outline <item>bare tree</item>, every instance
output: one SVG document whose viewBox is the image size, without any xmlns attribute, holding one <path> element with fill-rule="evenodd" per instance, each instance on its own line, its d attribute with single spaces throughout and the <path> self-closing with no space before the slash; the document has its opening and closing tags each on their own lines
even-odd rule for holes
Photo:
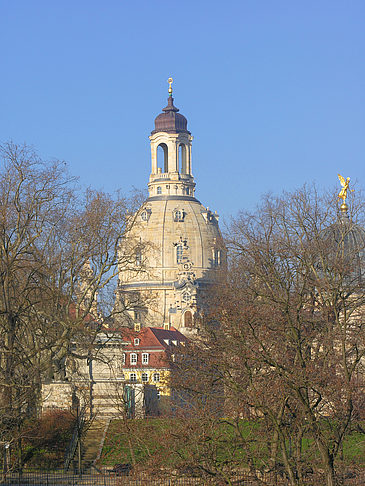
<svg viewBox="0 0 365 486">
<path fill-rule="evenodd" d="M 66 358 L 73 353 L 71 343 L 76 340 L 82 344 L 77 351 L 87 358 L 98 329 L 113 313 L 113 304 L 107 299 L 116 285 L 116 276 L 134 257 L 133 241 L 129 243 L 130 254 L 119 254 L 119 244 L 134 222 L 134 209 L 127 199 L 121 197 L 113 198 L 104 193 L 88 190 L 84 195 L 78 189 L 74 178 L 68 176 L 64 162 L 43 162 L 30 148 L 9 143 L 1 147 L 2 167 L 0 173 L 0 400 L 1 441 L 14 437 L 14 430 L 19 429 L 25 416 L 38 406 L 39 390 L 42 378 L 63 378 Z"/>
<path fill-rule="evenodd" d="M 187 378 L 190 363 L 195 362 L 194 381 L 186 378 L 183 387 L 196 395 L 210 395 L 211 386 L 197 387 L 197 371 L 203 371 L 202 385 L 208 375 L 224 388 L 225 413 L 237 435 L 242 437 L 241 449 L 247 451 L 247 436 L 242 435 L 240 418 L 251 418 L 257 436 L 252 438 L 250 463 L 263 464 L 266 470 L 281 470 L 293 485 L 303 484 L 304 476 L 316 469 L 324 472 L 324 482 L 329 486 L 336 484 L 336 464 L 340 465 L 342 443 L 351 426 L 355 407 L 363 385 L 365 296 L 364 289 L 364 262 L 365 233 L 354 222 L 362 209 L 360 201 L 350 209 L 351 218 L 345 212 L 338 214 L 333 197 L 322 197 L 304 187 L 301 191 L 278 198 L 267 197 L 255 214 L 242 214 L 231 227 L 230 242 L 232 259 L 227 281 L 218 287 L 213 299 L 212 312 L 205 320 L 205 336 L 194 355 L 200 360 L 187 358 L 182 367 Z"/>
</svg>

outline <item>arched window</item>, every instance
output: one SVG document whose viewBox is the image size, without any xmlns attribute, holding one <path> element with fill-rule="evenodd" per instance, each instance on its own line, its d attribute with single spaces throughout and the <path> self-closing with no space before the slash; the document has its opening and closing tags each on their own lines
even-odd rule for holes
<svg viewBox="0 0 365 486">
<path fill-rule="evenodd" d="M 184 327 L 187 328 L 192 328 L 193 326 L 193 320 L 191 311 L 186 311 L 184 314 Z"/>
<path fill-rule="evenodd" d="M 166 144 L 162 143 L 157 147 L 157 166 L 159 170 L 160 168 L 160 172 L 168 172 L 168 148 Z"/>
<path fill-rule="evenodd" d="M 181 263 L 182 263 L 183 255 L 183 246 L 180 242 L 176 247 L 176 260 L 178 264 Z"/>
<path fill-rule="evenodd" d="M 186 174 L 188 173 L 187 166 L 187 152 L 185 144 L 180 144 L 179 147 L 178 155 L 179 161 L 179 170 L 181 174 Z"/>
<path fill-rule="evenodd" d="M 162 189 L 159 185 L 157 188 L 157 194 L 162 194 Z"/>
<path fill-rule="evenodd" d="M 222 254 L 222 250 L 218 249 L 213 249 L 213 264 L 216 268 L 217 267 L 221 265 Z"/>
</svg>

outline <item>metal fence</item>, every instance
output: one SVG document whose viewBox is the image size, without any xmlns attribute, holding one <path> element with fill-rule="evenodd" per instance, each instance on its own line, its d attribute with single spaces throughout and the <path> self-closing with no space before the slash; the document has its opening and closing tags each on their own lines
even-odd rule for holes
<svg viewBox="0 0 365 486">
<path fill-rule="evenodd" d="M 212 478 L 176 477 L 152 477 L 145 474 L 131 474 L 128 476 L 118 476 L 110 471 L 95 472 L 79 475 L 70 472 L 66 473 L 62 470 L 56 471 L 29 471 L 25 470 L 21 472 L 9 472 L 5 474 L 0 472 L 0 486 L 7 486 L 15 485 L 20 486 L 221 486 L 225 485 L 240 486 L 285 486 L 289 484 L 286 478 L 277 475 L 267 474 L 262 475 L 259 480 L 255 475 L 244 472 L 231 477 L 229 482 L 222 479 Z M 365 472 L 359 471 L 345 474 L 338 478 L 338 484 L 344 486 L 364 486 L 365 482 Z M 304 484 L 307 486 L 323 486 L 325 482 L 323 477 L 312 475 L 306 478 Z"/>
</svg>

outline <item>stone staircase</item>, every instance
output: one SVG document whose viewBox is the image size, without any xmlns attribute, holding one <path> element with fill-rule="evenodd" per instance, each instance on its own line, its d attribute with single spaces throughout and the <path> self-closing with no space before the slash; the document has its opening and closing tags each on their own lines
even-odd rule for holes
<svg viewBox="0 0 365 486">
<path fill-rule="evenodd" d="M 111 422 L 107 418 L 99 419 L 94 419 L 90 426 L 86 432 L 83 438 L 82 445 L 82 470 L 85 472 L 90 470 L 96 461 L 100 457 L 101 451 L 109 424 Z"/>
</svg>

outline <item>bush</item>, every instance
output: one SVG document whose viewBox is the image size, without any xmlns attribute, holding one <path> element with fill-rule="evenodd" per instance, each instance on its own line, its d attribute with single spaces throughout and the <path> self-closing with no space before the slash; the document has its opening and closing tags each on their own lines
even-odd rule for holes
<svg viewBox="0 0 365 486">
<path fill-rule="evenodd" d="M 45 413 L 37 419 L 29 423 L 26 429 L 24 437 L 24 457 L 23 462 L 29 465 L 39 466 L 47 468 L 54 468 L 62 466 L 66 449 L 71 439 L 76 420 L 74 416 L 69 412 L 65 410 L 52 410 Z"/>
</svg>

